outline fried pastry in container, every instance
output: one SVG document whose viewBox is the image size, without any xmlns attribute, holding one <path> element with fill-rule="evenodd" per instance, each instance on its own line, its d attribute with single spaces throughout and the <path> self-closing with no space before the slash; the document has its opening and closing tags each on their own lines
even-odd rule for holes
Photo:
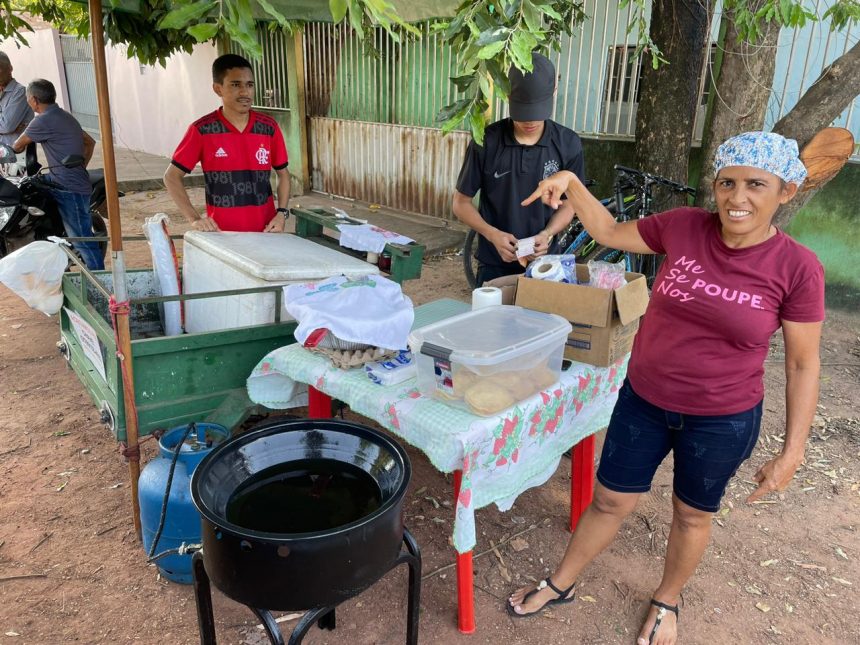
<svg viewBox="0 0 860 645">
<path fill-rule="evenodd" d="M 500 385 L 488 379 L 477 382 L 465 392 L 465 401 L 475 413 L 484 416 L 490 416 L 499 412 L 509 407 L 515 403 L 515 400 L 510 392 Z"/>
</svg>

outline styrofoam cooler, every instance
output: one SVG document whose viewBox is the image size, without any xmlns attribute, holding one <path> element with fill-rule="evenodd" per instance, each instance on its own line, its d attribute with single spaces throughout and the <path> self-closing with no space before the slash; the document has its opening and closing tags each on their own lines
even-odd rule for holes
<svg viewBox="0 0 860 645">
<path fill-rule="evenodd" d="M 215 232 L 190 231 L 184 235 L 183 266 L 183 293 L 196 293 L 267 286 L 276 286 L 320 280 L 339 275 L 355 278 L 380 272 L 376 266 L 316 243 L 290 234 Z M 189 333 L 213 331 L 269 323 L 275 320 L 275 293 L 268 292 L 248 295 L 190 300 L 185 302 L 185 330 Z M 292 320 L 282 305 L 281 320 Z"/>
</svg>

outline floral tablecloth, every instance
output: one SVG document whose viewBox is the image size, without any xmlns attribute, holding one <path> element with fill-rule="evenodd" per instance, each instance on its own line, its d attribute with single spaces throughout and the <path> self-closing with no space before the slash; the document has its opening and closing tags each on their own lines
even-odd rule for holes
<svg viewBox="0 0 860 645">
<path fill-rule="evenodd" d="M 310 384 L 318 390 L 349 405 L 352 410 L 373 420 L 425 453 L 436 468 L 444 473 L 462 469 L 462 484 L 456 504 L 453 537 L 454 547 L 461 553 L 471 550 L 476 543 L 475 510 L 493 502 L 503 511 L 509 509 L 518 495 L 529 488 L 543 484 L 555 472 L 563 453 L 581 440 L 606 426 L 626 372 L 627 356 L 606 369 L 576 362 L 562 376 L 560 382 L 493 417 L 480 417 L 420 394 L 414 378 L 393 386 L 384 387 L 371 382 L 362 370 L 343 370 L 333 367 L 328 360 L 297 345 L 292 345 L 270 352 L 255 368 L 247 382 L 249 398 L 254 402 L 274 409 L 296 407 L 307 402 L 301 384 Z"/>
</svg>

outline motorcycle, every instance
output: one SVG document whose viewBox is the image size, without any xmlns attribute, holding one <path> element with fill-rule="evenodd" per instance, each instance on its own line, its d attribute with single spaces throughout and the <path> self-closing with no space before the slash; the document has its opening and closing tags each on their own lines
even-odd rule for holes
<svg viewBox="0 0 860 645">
<path fill-rule="evenodd" d="M 66 237 L 66 231 L 57 204 L 49 189 L 56 186 L 45 173 L 52 167 L 42 168 L 36 159 L 34 143 L 27 148 L 26 174 L 21 177 L 0 177 L 0 258 L 36 240 L 46 240 L 49 236 Z M 89 170 L 92 191 L 89 203 L 92 223 L 92 233 L 94 237 L 107 237 L 107 228 L 105 220 L 101 214 L 105 206 L 106 192 L 102 169 Z M 69 168 L 80 166 L 85 161 L 80 155 L 71 155 L 64 159 L 62 165 Z M 107 250 L 107 241 L 100 241 L 99 245 L 103 256 Z"/>
</svg>

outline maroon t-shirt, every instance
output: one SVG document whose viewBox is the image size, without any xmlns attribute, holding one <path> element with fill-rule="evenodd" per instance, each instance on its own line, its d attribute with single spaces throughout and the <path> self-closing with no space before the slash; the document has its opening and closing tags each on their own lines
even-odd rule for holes
<svg viewBox="0 0 860 645">
<path fill-rule="evenodd" d="M 222 231 L 262 232 L 275 213 L 270 177 L 272 169 L 279 170 L 287 167 L 288 157 L 283 135 L 276 121 L 270 117 L 252 110 L 244 131 L 240 132 L 225 118 L 220 108 L 194 122 L 189 128 L 173 155 L 172 163 L 185 173 L 190 173 L 199 161 L 202 167 L 206 184 L 205 188 L 207 215 L 214 220 Z"/>
<path fill-rule="evenodd" d="M 633 391 L 652 404 L 676 412 L 698 415 L 728 415 L 750 409 L 761 401 L 764 393 L 763 374 L 770 338 L 783 321 L 816 322 L 824 320 L 824 271 L 815 254 L 780 231 L 761 244 L 741 249 L 732 249 L 721 240 L 718 214 L 695 208 L 681 208 L 638 220 L 638 231 L 650 249 L 667 256 L 657 275 L 648 307 L 635 340 L 628 372 Z"/>
</svg>

